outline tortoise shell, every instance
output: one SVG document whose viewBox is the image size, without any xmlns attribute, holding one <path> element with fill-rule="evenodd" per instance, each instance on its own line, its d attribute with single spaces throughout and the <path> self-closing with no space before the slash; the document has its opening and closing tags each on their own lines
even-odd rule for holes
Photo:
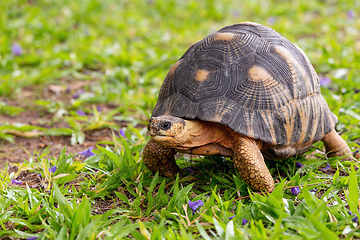
<svg viewBox="0 0 360 240">
<path fill-rule="evenodd" d="M 334 129 L 337 118 L 330 110 L 320 91 L 318 76 L 304 52 L 273 29 L 256 23 L 245 22 L 225 27 L 201 40 L 193 44 L 177 62 L 172 66 L 163 83 L 152 116 L 168 115 L 188 119 L 197 119 L 214 122 L 227 126 L 238 133 L 275 145 L 287 145 L 318 141 L 322 139 L 324 135 Z"/>
</svg>

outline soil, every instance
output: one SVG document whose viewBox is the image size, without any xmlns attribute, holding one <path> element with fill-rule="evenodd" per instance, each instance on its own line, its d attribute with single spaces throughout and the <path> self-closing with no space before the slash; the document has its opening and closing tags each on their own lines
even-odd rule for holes
<svg viewBox="0 0 360 240">
<path fill-rule="evenodd" d="M 53 120 L 54 114 L 43 111 L 32 104 L 36 100 L 41 100 L 45 99 L 55 102 L 60 102 L 68 105 L 75 94 L 89 87 L 93 83 L 90 81 L 79 81 L 69 84 L 66 79 L 61 85 L 34 86 L 24 88 L 21 93 L 15 99 L 0 97 L 0 101 L 4 102 L 10 106 L 15 106 L 24 108 L 26 110 L 15 116 L 0 115 L 0 126 L 5 122 L 13 124 L 17 123 L 48 128 L 64 128 L 69 127 L 66 122 L 58 121 Z M 83 151 L 90 147 L 95 147 L 96 142 L 106 140 L 111 140 L 111 129 L 98 129 L 100 130 L 89 131 L 85 132 L 85 141 L 81 144 L 71 145 L 71 141 L 70 136 L 45 136 L 31 137 L 15 136 L 15 144 L 0 139 L 0 169 L 4 169 L 7 162 L 10 172 L 17 171 L 17 167 L 10 164 L 14 163 L 22 163 L 36 153 L 41 153 L 46 147 L 50 146 L 49 150 L 50 152 L 49 157 L 57 157 L 62 149 L 66 146 L 66 153 L 71 153 L 75 154 L 78 152 Z M 107 111 L 116 107 L 109 104 L 100 106 L 103 111 Z M 119 128 L 126 125 L 126 123 L 118 122 Z M 71 85 L 71 89 L 67 86 Z"/>
<path fill-rule="evenodd" d="M 0 150 L 0 169 L 4 169 L 7 162 L 9 167 L 10 172 L 17 171 L 17 168 L 10 164 L 14 163 L 20 163 L 24 162 L 24 160 L 28 161 L 31 156 L 35 153 L 41 153 L 46 147 L 50 146 L 49 150 L 50 154 L 49 157 L 58 157 L 62 149 L 66 146 L 66 153 L 75 153 L 83 151 L 90 147 L 95 148 L 95 143 L 99 141 L 106 140 L 111 141 L 111 129 L 103 129 L 84 133 L 86 137 L 84 143 L 82 144 L 71 145 L 70 137 L 64 136 L 42 136 L 37 138 L 33 138 L 15 137 L 16 144 L 12 144 L 8 142 L 4 141 L 1 143 Z"/>
</svg>

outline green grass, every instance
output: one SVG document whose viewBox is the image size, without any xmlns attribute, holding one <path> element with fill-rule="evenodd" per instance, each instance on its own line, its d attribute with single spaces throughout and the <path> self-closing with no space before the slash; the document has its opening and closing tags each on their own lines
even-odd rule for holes
<svg viewBox="0 0 360 240">
<path fill-rule="evenodd" d="M 167 179 L 150 173 L 141 161 L 141 152 L 148 139 L 145 126 L 156 101 L 159 88 L 168 70 L 192 43 L 227 25 L 243 21 L 258 22 L 272 27 L 306 52 L 320 76 L 332 79 L 329 85 L 321 90 L 331 109 L 340 118 L 337 128 L 354 152 L 359 146 L 360 132 L 360 44 L 359 1 L 275 1 L 230 1 L 196 0 L 176 1 L 64 0 L 0 1 L 0 115 L 16 116 L 27 111 L 36 111 L 42 116 L 50 116 L 45 128 L 24 123 L 3 122 L 0 127 L 0 139 L 16 144 L 14 136 L 32 137 L 70 135 L 72 144 L 83 143 L 86 139 L 84 132 L 106 127 L 119 131 L 118 121 L 126 121 L 125 138 L 113 135 L 111 141 L 99 142 L 92 156 L 81 162 L 77 153 L 67 155 L 64 150 L 59 156 L 52 156 L 47 149 L 33 153 L 19 168 L 19 172 L 8 175 L 7 168 L 0 170 L 0 237 L 8 236 L 18 238 L 37 237 L 41 239 L 197 239 L 355 239 L 360 238 L 359 222 L 353 221 L 355 215 L 359 217 L 359 186 L 360 172 L 351 167 L 352 163 L 340 162 L 335 158 L 327 160 L 323 154 L 313 152 L 323 144 L 319 143 L 307 154 L 314 153 L 309 159 L 302 157 L 267 163 L 277 183 L 275 191 L 267 196 L 252 193 L 232 166 L 231 159 L 216 158 L 189 159 L 185 156 L 178 158 L 178 164 L 187 170 L 175 179 Z M 40 176 L 41 186 L 32 188 L 30 183 L 19 186 L 11 183 L 23 169 Z M 51 84 L 60 88 L 62 97 L 55 97 L 45 91 Z M 85 92 L 76 99 L 71 97 L 76 91 L 74 85 L 83 82 Z M 205 203 L 193 214 L 187 202 L 201 200 Z M 22 54 L 16 57 L 10 49 L 16 43 L 22 47 Z M 335 172 L 322 171 L 328 161 Z M 299 187 L 300 193 L 296 195 L 291 193 L 290 187 Z M 107 106 L 107 111 L 97 111 L 97 105 Z M 88 114 L 80 117 L 76 112 L 81 109 Z M 55 173 L 48 171 L 51 166 L 58 166 Z M 304 165 L 299 169 L 295 167 L 295 161 Z M 65 122 L 67 127 L 54 127 Z M 68 87 L 71 93 L 64 93 Z M 249 221 L 243 225 L 244 218 Z"/>
</svg>

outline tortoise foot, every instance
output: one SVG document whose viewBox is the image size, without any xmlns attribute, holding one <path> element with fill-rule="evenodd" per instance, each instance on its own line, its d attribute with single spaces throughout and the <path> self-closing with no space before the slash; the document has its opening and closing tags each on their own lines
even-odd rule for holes
<svg viewBox="0 0 360 240">
<path fill-rule="evenodd" d="M 326 151 L 328 157 L 334 157 L 339 156 L 339 157 L 343 156 L 347 156 L 341 160 L 344 161 L 349 161 L 355 160 L 350 149 L 347 144 L 335 130 L 334 128 L 330 133 L 328 133 L 324 136 L 322 140 L 324 143 Z"/>
<path fill-rule="evenodd" d="M 234 153 L 234 166 L 238 169 L 241 176 L 246 183 L 251 187 L 253 191 L 260 192 L 271 192 L 275 189 L 275 184 L 273 179 L 266 165 L 265 164 L 264 159 L 257 145 L 252 141 L 248 138 L 240 138 L 237 143 Z"/>
<path fill-rule="evenodd" d="M 159 171 L 160 176 L 171 178 L 175 176 L 180 170 L 175 161 L 174 155 L 177 153 L 174 149 L 166 147 L 153 141 L 154 140 L 149 140 L 144 149 L 143 154 L 143 161 L 147 168 L 153 172 Z"/>
</svg>

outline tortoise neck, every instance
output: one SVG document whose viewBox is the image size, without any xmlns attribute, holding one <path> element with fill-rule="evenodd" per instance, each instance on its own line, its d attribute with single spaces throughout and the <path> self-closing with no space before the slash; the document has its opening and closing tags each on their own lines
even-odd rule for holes
<svg viewBox="0 0 360 240">
<path fill-rule="evenodd" d="M 189 143 L 192 147 L 205 145 L 209 143 L 214 143 L 223 142 L 224 140 L 229 142 L 229 145 L 234 140 L 232 136 L 226 128 L 217 123 L 203 121 L 195 119 L 196 120 L 185 120 L 185 127 L 184 131 L 189 134 L 187 134 Z"/>
</svg>

